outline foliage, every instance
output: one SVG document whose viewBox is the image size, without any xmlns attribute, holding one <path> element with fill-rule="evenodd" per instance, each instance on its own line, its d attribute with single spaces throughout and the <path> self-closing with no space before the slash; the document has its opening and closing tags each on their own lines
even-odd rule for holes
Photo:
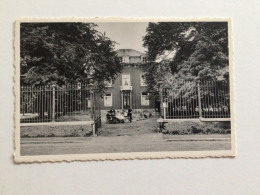
<svg viewBox="0 0 260 195">
<path fill-rule="evenodd" d="M 84 83 L 89 83 L 91 78 L 100 90 L 104 89 L 104 82 L 115 78 L 122 68 L 114 50 L 114 42 L 95 29 L 97 25 L 90 23 L 22 23 L 20 32 L 21 42 L 20 54 L 21 68 L 21 85 L 43 85 L 55 83 L 61 85 L 68 83 L 75 83 L 79 82 Z"/>
<path fill-rule="evenodd" d="M 163 87 L 172 87 L 178 81 L 195 81 L 199 82 L 206 81 L 211 81 L 225 83 L 229 81 L 228 60 L 228 31 L 226 22 L 161 22 L 159 23 L 150 23 L 146 29 L 147 33 L 143 39 L 144 41 L 144 45 L 148 50 L 148 58 L 149 62 L 145 65 L 144 70 L 146 72 L 145 77 L 148 87 L 148 91 L 154 93 L 158 92 L 159 87 L 157 82 L 162 81 Z"/>
<path fill-rule="evenodd" d="M 186 122 L 179 122 L 169 123 L 166 127 L 166 128 L 163 132 L 163 133 L 168 134 L 178 135 L 193 134 L 229 134 L 231 133 L 231 129 L 230 122 L 190 122 L 184 121 Z"/>
</svg>

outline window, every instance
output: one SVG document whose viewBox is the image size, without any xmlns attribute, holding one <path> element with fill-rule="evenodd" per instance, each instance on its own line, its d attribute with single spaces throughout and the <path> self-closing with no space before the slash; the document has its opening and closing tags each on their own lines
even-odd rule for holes
<svg viewBox="0 0 260 195">
<path fill-rule="evenodd" d="M 104 106 L 107 107 L 112 107 L 112 94 L 110 93 L 106 94 L 105 93 L 104 100 Z"/>
<path fill-rule="evenodd" d="M 146 57 L 142 57 L 142 62 L 146 62 L 147 60 L 147 58 Z"/>
<path fill-rule="evenodd" d="M 148 93 L 143 93 L 145 92 L 141 93 L 141 105 L 144 106 L 149 106 L 149 100 Z"/>
<path fill-rule="evenodd" d="M 130 74 L 123 74 L 122 77 L 122 86 L 131 86 L 130 81 Z"/>
<path fill-rule="evenodd" d="M 110 81 L 106 81 L 103 83 L 107 86 L 105 87 L 112 87 L 113 81 L 111 80 Z"/>
<path fill-rule="evenodd" d="M 122 57 L 119 57 L 119 60 L 122 64 Z"/>
<path fill-rule="evenodd" d="M 145 79 L 144 78 L 144 74 L 141 74 L 140 77 L 140 82 L 141 86 L 146 86 Z"/>
<path fill-rule="evenodd" d="M 129 63 L 129 56 L 123 56 L 123 63 Z"/>
</svg>

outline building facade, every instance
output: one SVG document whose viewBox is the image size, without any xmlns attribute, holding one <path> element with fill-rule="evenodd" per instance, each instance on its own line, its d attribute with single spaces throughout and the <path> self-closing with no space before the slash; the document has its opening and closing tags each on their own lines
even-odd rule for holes
<svg viewBox="0 0 260 195">
<path fill-rule="evenodd" d="M 146 56 L 144 53 L 131 49 L 118 49 L 117 53 L 123 66 L 123 69 L 120 75 L 113 81 L 107 82 L 107 88 L 106 93 L 103 97 L 101 101 L 101 110 L 110 110 L 112 107 L 117 110 L 125 110 L 129 108 L 133 109 L 133 111 L 143 111 L 145 110 L 151 112 L 155 112 L 155 101 L 153 97 L 149 98 L 149 94 L 146 91 L 146 86 L 145 81 L 143 78 L 144 73 L 142 70 L 142 66 L 146 60 Z"/>
</svg>

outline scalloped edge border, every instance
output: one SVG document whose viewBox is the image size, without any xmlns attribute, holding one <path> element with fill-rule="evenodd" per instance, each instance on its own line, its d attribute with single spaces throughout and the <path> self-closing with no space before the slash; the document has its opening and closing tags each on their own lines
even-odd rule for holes
<svg viewBox="0 0 260 195">
<path fill-rule="evenodd" d="M 14 75 L 14 85 L 13 89 L 15 98 L 14 107 L 14 149 L 15 151 L 13 155 L 15 163 L 31 163 L 35 162 L 39 163 L 46 162 L 55 162 L 90 161 L 122 160 L 149 159 L 180 159 L 178 158 L 186 159 L 213 158 L 234 157 L 237 155 L 236 144 L 235 119 L 235 112 L 234 108 L 235 98 L 234 90 L 235 86 L 233 57 L 234 53 L 233 46 L 233 42 L 232 19 L 229 17 L 214 18 L 208 17 L 176 18 L 168 17 L 146 17 L 142 18 L 132 17 L 134 18 L 126 17 L 89 17 L 85 18 L 81 17 L 77 17 L 33 18 L 27 17 L 29 18 L 18 18 L 14 24 L 14 58 L 15 56 L 14 66 L 15 70 Z M 20 25 L 21 22 L 212 22 L 214 21 L 224 21 L 228 22 L 229 58 L 230 84 L 231 108 L 231 150 L 205 151 L 173 151 L 151 152 L 137 152 L 115 153 L 106 153 L 84 154 L 51 155 L 44 155 L 22 156 L 20 154 L 20 140 L 19 103 L 20 92 L 19 88 L 20 84 Z"/>
</svg>

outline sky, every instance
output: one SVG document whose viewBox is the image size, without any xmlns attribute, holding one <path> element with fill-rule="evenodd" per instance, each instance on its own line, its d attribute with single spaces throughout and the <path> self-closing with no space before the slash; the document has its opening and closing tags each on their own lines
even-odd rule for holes
<svg viewBox="0 0 260 195">
<path fill-rule="evenodd" d="M 106 36 L 110 38 L 113 41 L 119 43 L 115 45 L 115 49 L 134 49 L 141 52 L 145 52 L 147 50 L 141 45 L 143 45 L 143 41 L 142 40 L 143 36 L 145 36 L 148 23 L 144 22 L 123 22 L 125 23 L 117 22 L 109 22 L 105 23 L 95 23 L 98 25 L 97 30 L 103 33 L 105 32 Z"/>
</svg>

